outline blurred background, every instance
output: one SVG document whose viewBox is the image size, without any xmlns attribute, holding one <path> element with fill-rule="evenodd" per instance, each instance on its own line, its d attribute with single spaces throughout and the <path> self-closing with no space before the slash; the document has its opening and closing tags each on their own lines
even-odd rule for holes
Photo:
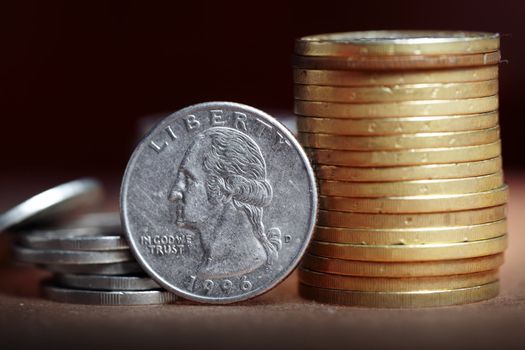
<svg viewBox="0 0 525 350">
<path fill-rule="evenodd" d="M 2 54 L 0 58 L 0 109 L 2 124 L 0 143 L 0 191 L 10 186 L 12 182 L 51 176 L 53 184 L 76 176 L 94 175 L 119 179 L 137 139 L 138 120 L 147 115 L 170 112 L 190 104 L 213 100 L 230 100 L 269 110 L 292 108 L 291 56 L 294 38 L 309 34 L 339 31 L 382 29 L 436 29 L 493 31 L 502 33 L 503 62 L 500 73 L 501 119 L 506 169 L 518 169 L 524 166 L 518 141 L 523 132 L 521 126 L 523 118 L 521 92 L 525 82 L 525 48 L 523 44 L 525 3 L 521 1 L 376 1 L 287 1 L 229 2 L 173 1 L 162 4 L 152 1 L 2 1 L 0 8 Z"/>
</svg>

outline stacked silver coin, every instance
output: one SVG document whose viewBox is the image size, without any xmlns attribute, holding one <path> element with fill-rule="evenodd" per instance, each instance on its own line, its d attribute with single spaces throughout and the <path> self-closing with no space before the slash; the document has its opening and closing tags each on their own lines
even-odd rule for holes
<svg viewBox="0 0 525 350">
<path fill-rule="evenodd" d="M 41 196 L 37 204 L 33 198 L 19 205 L 0 217 L 0 223 L 9 212 L 21 212 L 20 208 L 33 200 L 32 211 L 25 216 L 33 218 L 31 226 L 24 225 L 24 220 L 20 220 L 15 226 L 5 226 L 12 231 L 16 231 L 13 255 L 17 262 L 36 265 L 53 273 L 53 278 L 42 282 L 42 292 L 45 297 L 54 301 L 85 304 L 114 305 L 155 304 L 172 302 L 176 299 L 174 295 L 161 289 L 157 283 L 147 277 L 133 257 L 126 241 L 123 237 L 118 213 L 85 214 L 71 221 L 62 222 L 59 226 L 46 227 L 33 219 L 36 215 L 45 218 L 52 214 L 49 210 L 53 198 L 71 187 L 62 185 L 62 189 L 55 190 L 51 196 Z M 95 191 L 100 192 L 100 184 L 92 180 L 79 180 L 74 182 L 79 190 L 74 194 L 71 203 L 81 200 Z M 64 205 L 62 213 L 67 213 L 73 206 Z"/>
</svg>

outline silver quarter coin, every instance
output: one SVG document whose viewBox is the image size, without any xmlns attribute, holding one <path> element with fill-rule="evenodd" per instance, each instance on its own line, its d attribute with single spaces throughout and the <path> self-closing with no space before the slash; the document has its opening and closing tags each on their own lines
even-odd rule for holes
<svg viewBox="0 0 525 350">
<path fill-rule="evenodd" d="M 129 250 L 106 251 L 84 251 L 54 250 L 34 249 L 17 246 L 13 246 L 13 256 L 15 260 L 20 262 L 34 264 L 99 264 L 114 263 L 133 260 L 132 256 Z"/>
<path fill-rule="evenodd" d="M 160 304 L 166 304 L 175 302 L 177 298 L 174 294 L 160 290 L 134 291 L 100 291 L 72 289 L 60 287 L 54 285 L 46 281 L 42 286 L 43 295 L 48 299 L 59 302 L 68 303 L 96 305 L 137 305 Z"/>
<path fill-rule="evenodd" d="M 9 229 L 16 230 L 20 229 L 24 226 L 42 221 L 50 221 L 61 216 L 68 214 L 76 209 L 90 206 L 99 203 L 102 198 L 102 187 L 100 183 L 93 179 L 86 178 L 73 181 L 52 188 L 30 198 L 11 209 L 0 215 L 0 232 Z"/>
<path fill-rule="evenodd" d="M 100 264 L 77 264 L 73 265 L 69 264 L 54 264 L 38 265 L 42 268 L 56 273 L 73 274 L 107 275 L 123 275 L 143 272 L 143 271 L 139 264 L 134 261 L 129 261 L 125 262 Z"/>
<path fill-rule="evenodd" d="M 141 276 L 117 276 L 95 275 L 67 274 L 59 274 L 55 276 L 56 282 L 61 286 L 81 289 L 96 290 L 124 291 L 131 290 L 145 290 L 158 289 L 161 287 L 149 277 Z"/>
<path fill-rule="evenodd" d="M 26 234 L 19 235 L 18 239 L 21 244 L 29 248 L 59 250 L 87 250 L 96 251 L 115 250 L 128 249 L 128 245 L 124 238 L 119 234 L 115 234 L 115 232 L 104 229 L 96 228 L 72 228 L 68 229 L 36 230 Z"/>
<path fill-rule="evenodd" d="M 244 300 L 268 291 L 284 279 L 295 267 L 303 254 L 312 234 L 316 216 L 317 194 L 314 176 L 306 155 L 291 133 L 271 116 L 249 106 L 226 102 L 211 102 L 191 106 L 169 116 L 156 125 L 137 147 L 128 164 L 121 190 L 121 208 L 123 227 L 132 251 L 144 270 L 163 287 L 189 300 L 213 303 L 228 303 Z"/>
<path fill-rule="evenodd" d="M 101 212 L 99 213 L 89 213 L 81 215 L 70 221 L 63 224 L 62 227 L 65 228 L 96 228 L 109 230 L 113 230 L 117 232 L 121 232 L 120 212 Z"/>
</svg>

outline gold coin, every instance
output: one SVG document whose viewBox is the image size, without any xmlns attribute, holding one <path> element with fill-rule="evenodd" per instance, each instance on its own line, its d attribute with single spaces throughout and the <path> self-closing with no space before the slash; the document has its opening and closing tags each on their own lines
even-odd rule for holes
<svg viewBox="0 0 525 350">
<path fill-rule="evenodd" d="M 456 274 L 463 274 L 496 269 L 500 267 L 504 261 L 503 253 L 481 257 L 440 261 L 396 262 L 378 262 L 356 261 L 321 257 L 309 254 L 305 254 L 301 265 L 311 270 L 328 273 L 353 276 L 388 277 L 408 277 L 431 276 L 444 276 Z"/>
<path fill-rule="evenodd" d="M 307 148 L 306 151 L 313 160 L 315 164 L 353 166 L 362 167 L 379 167 L 433 164 L 463 162 L 469 162 L 490 159 L 500 156 L 501 152 L 501 143 L 498 141 L 493 143 L 481 145 L 444 148 L 429 148 L 389 151 L 357 151 L 335 150 L 317 149 Z"/>
<path fill-rule="evenodd" d="M 498 80 L 478 81 L 480 82 L 456 83 L 415 84 L 384 86 L 366 87 L 339 87 L 312 85 L 294 85 L 294 98 L 300 100 L 330 102 L 353 103 L 364 103 L 377 102 L 375 103 L 410 101 L 419 100 L 436 100 L 463 99 L 483 97 L 494 95 L 498 93 Z"/>
<path fill-rule="evenodd" d="M 467 178 L 426 180 L 419 180 L 392 182 L 348 182 L 325 180 L 318 180 L 319 194 L 327 196 L 350 197 L 364 197 L 369 198 L 399 196 L 437 195 L 442 194 L 464 194 L 487 191 L 500 187 L 504 184 L 503 179 L 503 174 L 501 171 L 493 174 Z"/>
<path fill-rule="evenodd" d="M 384 103 L 370 103 L 350 104 L 322 102 L 295 100 L 294 105 L 294 110 L 296 114 L 306 116 L 336 118 L 381 118 L 421 116 L 432 116 L 483 113 L 484 112 L 494 111 L 498 109 L 498 95 L 494 95 L 486 97 L 465 99 L 439 100 L 426 100 Z"/>
<path fill-rule="evenodd" d="M 465 178 L 421 180 L 382 182 L 355 182 L 324 180 L 319 180 L 318 185 L 320 190 L 320 194 L 327 196 L 348 197 L 363 197 L 368 198 L 409 196 L 463 194 L 488 191 L 501 187 L 503 184 L 503 173 L 500 171 L 495 173 L 486 175 Z"/>
<path fill-rule="evenodd" d="M 295 41 L 294 50 L 296 54 L 308 56 L 354 56 L 429 55 L 483 53 L 498 50 L 500 45 L 500 39 L 498 33 L 442 31 L 420 31 L 406 30 L 400 31 L 384 30 L 382 31 L 361 31 L 321 34 L 302 37 Z"/>
<path fill-rule="evenodd" d="M 299 132 L 303 132 L 322 133 L 336 135 L 361 135 L 365 136 L 380 135 L 393 135 L 432 132 L 446 132 L 479 130 L 494 127 L 498 125 L 498 111 L 488 112 L 487 113 L 466 115 L 452 116 L 411 117 L 399 118 L 383 118 L 353 119 L 321 118 L 297 116 L 297 127 Z"/>
<path fill-rule="evenodd" d="M 335 86 L 375 86 L 405 84 L 457 83 L 489 80 L 498 79 L 498 65 L 486 66 L 467 68 L 440 69 L 416 71 L 357 71 L 323 70 L 294 69 L 293 74 L 294 82 L 298 84 Z"/>
<path fill-rule="evenodd" d="M 497 296 L 499 292 L 499 281 L 473 287 L 433 291 L 409 292 L 372 292 L 346 291 L 331 289 L 313 287 L 302 284 L 299 285 L 299 292 L 302 297 L 324 303 L 335 304 L 358 306 L 390 308 L 405 308 L 446 306 L 463 304 L 476 302 L 489 299 Z"/>
<path fill-rule="evenodd" d="M 427 244 L 415 245 L 369 245 L 347 244 L 325 242 L 313 240 L 309 246 L 309 253 L 319 256 L 349 260 L 370 261 L 380 261 L 387 262 L 396 261 L 400 262 L 405 261 L 430 261 L 468 258 L 491 255 L 503 252 L 507 246 L 507 235 L 497 237 L 484 240 L 467 242 Z"/>
<path fill-rule="evenodd" d="M 299 279 L 300 283 L 316 287 L 343 290 L 378 292 L 408 292 L 413 291 L 453 289 L 472 287 L 496 281 L 498 278 L 498 270 L 483 271 L 467 274 L 444 276 L 399 277 L 376 277 L 354 276 L 346 276 L 313 271 L 303 268 L 299 268 Z"/>
<path fill-rule="evenodd" d="M 463 67 L 490 66 L 498 64 L 501 59 L 501 54 L 499 50 L 494 52 L 473 54 L 455 55 L 415 56 L 379 56 L 331 57 L 323 57 L 303 56 L 297 55 L 293 56 L 293 67 L 305 69 L 332 70 L 382 70 L 386 71 L 399 70 L 434 69 L 442 68 L 447 69 Z"/>
<path fill-rule="evenodd" d="M 454 147 L 471 146 L 492 143 L 498 141 L 500 137 L 500 131 L 498 126 L 492 128 L 472 131 L 450 132 L 437 132 L 393 135 L 383 136 L 357 136 L 335 135 L 316 133 L 298 133 L 298 139 L 304 147 L 327 149 L 367 151 L 407 149 L 433 148 Z"/>
<path fill-rule="evenodd" d="M 323 226 L 316 226 L 314 233 L 314 239 L 327 242 L 356 244 L 369 245 L 407 245 L 437 243 L 447 243 L 475 241 L 497 237 L 507 233 L 507 221 L 504 219 L 496 221 L 482 224 L 462 226 L 426 227 L 420 228 L 386 229 L 354 229 Z"/>
<path fill-rule="evenodd" d="M 473 209 L 491 207 L 504 204 L 508 201 L 508 187 L 505 185 L 496 189 L 480 192 L 461 194 L 448 194 L 394 197 L 366 198 L 323 196 L 319 196 L 319 209 L 329 210 L 368 213 L 424 213 L 454 211 L 468 210 Z"/>
<path fill-rule="evenodd" d="M 502 205 L 494 207 L 463 211 L 438 213 L 387 214 L 361 213 L 344 212 L 319 210 L 317 224 L 322 226 L 363 229 L 389 229 L 422 228 L 452 226 L 465 226 L 486 223 L 505 219 L 506 215 L 506 205 Z"/>
<path fill-rule="evenodd" d="M 501 157 L 496 157 L 490 159 L 478 161 L 460 163 L 438 164 L 421 165 L 417 166 L 383 167 L 377 168 L 350 167 L 346 167 L 326 165 L 318 165 L 315 170 L 317 178 L 319 179 L 360 182 L 379 181 L 399 181 L 416 180 L 457 178 L 479 176 L 493 173 L 502 169 L 502 161 Z"/>
</svg>

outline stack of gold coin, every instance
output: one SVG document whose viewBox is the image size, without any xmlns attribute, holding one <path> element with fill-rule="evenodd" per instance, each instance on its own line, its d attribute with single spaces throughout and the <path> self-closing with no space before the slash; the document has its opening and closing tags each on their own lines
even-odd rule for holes
<svg viewBox="0 0 525 350">
<path fill-rule="evenodd" d="M 498 272 L 507 242 L 507 227 L 505 215 L 507 188 L 503 180 L 498 115 L 498 65 L 500 58 L 498 34 L 466 32 L 376 31 L 317 35 L 300 38 L 295 43 L 294 74 L 295 112 L 298 116 L 299 139 L 310 155 L 315 168 L 320 192 L 319 215 L 314 237 L 299 271 L 300 295 L 320 302 L 381 307 L 413 307 L 451 305 L 479 301 L 496 296 L 499 290 Z"/>
</svg>

